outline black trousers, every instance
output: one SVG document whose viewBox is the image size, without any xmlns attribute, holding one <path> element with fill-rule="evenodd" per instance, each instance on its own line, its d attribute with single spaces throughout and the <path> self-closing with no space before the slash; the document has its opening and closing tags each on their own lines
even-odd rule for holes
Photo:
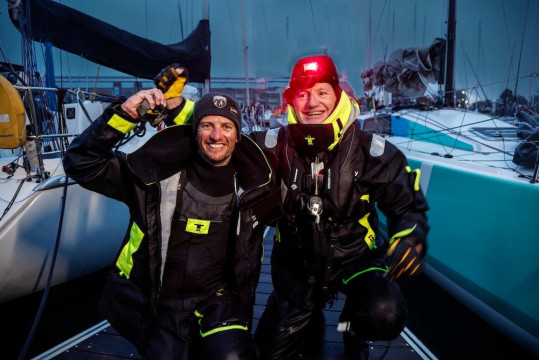
<svg viewBox="0 0 539 360">
<path fill-rule="evenodd" d="M 151 338 L 146 348 L 143 359 L 150 360 L 197 360 L 202 359 L 221 360 L 228 360 L 232 359 L 243 360 L 249 360 L 256 359 L 254 345 L 250 333 L 245 331 L 237 330 L 231 330 L 215 333 L 203 339 L 194 339 L 190 342 L 185 342 L 185 340 L 180 338 L 176 333 L 164 328 L 159 328 Z"/>
<path fill-rule="evenodd" d="M 348 359 L 368 359 L 368 347 L 365 341 L 394 340 L 404 328 L 406 316 L 406 304 L 399 287 L 396 283 L 383 276 L 384 272 L 380 271 L 368 271 L 356 277 L 345 285 L 341 284 L 338 289 L 347 297 L 338 321 L 347 329 L 343 334 L 345 353 Z M 255 335 L 255 341 L 258 347 L 260 359 L 284 360 L 291 359 L 319 359 L 318 354 L 320 348 L 311 344 L 322 344 L 323 330 L 323 323 L 322 310 L 325 304 L 309 308 L 295 306 L 291 300 L 280 294 L 274 292 L 270 295 L 264 312 L 259 322 Z"/>
<path fill-rule="evenodd" d="M 169 310 L 160 313 L 161 321 L 151 336 L 144 350 L 143 359 L 149 360 L 256 360 L 256 350 L 249 326 L 249 322 L 237 297 L 229 294 L 222 294 L 208 300 L 197 306 L 196 313 L 192 311 L 184 312 L 176 312 Z"/>
</svg>

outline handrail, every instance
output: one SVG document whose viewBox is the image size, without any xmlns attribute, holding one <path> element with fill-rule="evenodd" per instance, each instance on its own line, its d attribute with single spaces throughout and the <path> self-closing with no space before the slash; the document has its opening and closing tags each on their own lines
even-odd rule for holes
<svg viewBox="0 0 539 360">
<path fill-rule="evenodd" d="M 16 88 L 15 89 L 23 91 L 23 90 L 40 91 L 59 91 L 59 89 L 58 88 L 40 87 L 25 86 L 17 85 L 12 85 Z"/>
</svg>

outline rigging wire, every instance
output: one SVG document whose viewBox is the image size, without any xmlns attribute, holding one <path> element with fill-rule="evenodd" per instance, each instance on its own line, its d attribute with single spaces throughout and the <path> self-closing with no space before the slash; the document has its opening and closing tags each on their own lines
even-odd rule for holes
<svg viewBox="0 0 539 360">
<path fill-rule="evenodd" d="M 488 148 L 495 150 L 491 152 L 484 151 L 476 152 L 474 153 L 489 154 L 499 153 L 512 156 L 512 151 L 507 149 L 508 144 L 506 135 L 502 133 L 502 129 L 500 124 L 494 121 L 497 117 L 492 117 L 483 121 L 492 121 L 493 127 L 500 135 L 499 139 L 502 143 L 499 143 L 500 148 L 497 149 L 496 146 L 492 146 L 480 141 L 477 142 L 482 146 Z M 472 159 L 469 161 L 479 162 L 484 164 L 488 162 L 504 162 L 507 169 L 511 170 L 525 177 L 530 177 L 517 170 L 517 166 L 515 167 L 507 156 L 503 156 L 498 159 L 477 161 L 476 159 Z M 442 134 L 448 131 L 456 135 L 455 144 L 458 140 L 459 137 L 470 139 L 470 135 L 465 132 L 461 131 L 466 113 L 467 109 L 464 109 L 463 117 L 460 125 L 454 127 L 452 132 L 448 130 L 450 129 L 442 130 Z M 481 37 L 481 24 L 479 24 L 480 28 L 479 27 L 478 54 L 478 66 L 485 65 L 484 46 Z M 471 90 L 478 95 L 478 90 L 480 89 L 485 99 L 488 100 L 488 97 L 485 91 L 484 84 L 481 84 L 467 54 L 465 54 L 472 71 L 478 82 L 479 88 L 475 87 Z M 439 131 L 423 132 L 428 135 L 432 133 L 432 139 L 441 136 Z M 450 155 L 456 149 L 455 145 L 450 149 L 446 147 L 446 144 L 440 143 Z M 535 72 L 526 76 L 522 76 L 517 72 L 516 80 L 523 78 L 536 76 Z M 372 97 L 376 96 L 377 89 L 373 88 L 370 92 Z M 466 155 L 458 155 L 464 157 L 475 154 L 468 151 Z M 493 86 L 497 83 L 491 80 L 489 86 Z M 412 137 L 417 137 L 420 133 L 412 134 Z M 421 123 L 422 119 L 418 118 L 416 123 Z M 408 145 L 414 140 L 407 139 Z M 468 87 L 468 80 L 466 74 L 466 87 Z M 509 82 L 510 72 L 508 74 L 507 82 Z M 520 51 L 521 49 L 520 57 L 522 57 L 522 45 Z M 426 115 L 424 121 L 428 121 Z M 523 43 L 524 34 L 522 40 Z M 516 89 L 515 91 L 515 97 L 516 95 Z"/>
<path fill-rule="evenodd" d="M 417 0 L 416 0 L 414 4 L 414 8 L 413 27 L 413 43 L 414 45 L 417 44 L 416 41 L 416 37 L 417 19 Z"/>
<path fill-rule="evenodd" d="M 368 44 L 366 54 L 367 61 L 366 62 L 366 67 L 367 69 L 371 68 L 371 56 L 373 43 L 372 30 L 372 0 L 369 1 L 368 23 L 368 33 L 367 38 Z"/>
<path fill-rule="evenodd" d="M 425 46 L 426 30 L 426 16 L 424 16 L 423 29 L 422 46 Z"/>
<path fill-rule="evenodd" d="M 264 1 L 261 1 L 262 12 L 264 24 L 265 31 L 267 44 L 268 48 L 270 51 L 270 53 L 273 53 L 271 47 L 270 37 L 267 23 L 266 12 L 264 5 Z"/>
<path fill-rule="evenodd" d="M 29 180 L 30 178 L 30 176 L 25 177 L 27 178 L 21 180 L 12 198 L 4 210 L 3 214 L 0 217 L 0 221 L 2 220 L 7 213 L 11 208 L 14 203 L 17 196 L 25 182 Z"/>
<path fill-rule="evenodd" d="M 330 17 L 331 16 L 323 16 L 326 18 L 327 22 L 328 29 L 330 37 L 330 39 L 332 39 L 334 38 L 331 26 Z M 324 4 L 324 9 L 326 14 L 329 14 L 329 12 L 327 8 L 327 4 L 325 2 Z"/>
<path fill-rule="evenodd" d="M 390 0 L 388 2 L 388 9 L 387 13 L 386 26 L 387 42 L 386 46 L 384 50 L 383 58 L 385 63 L 386 56 L 389 49 L 389 45 L 392 41 L 392 37 L 395 35 L 390 32 L 390 27 L 391 21 L 390 23 L 391 8 L 391 4 Z"/>
<path fill-rule="evenodd" d="M 235 36 L 235 32 L 236 33 L 233 25 L 236 23 L 232 21 L 230 23 L 232 28 L 230 32 L 232 34 L 233 42 L 235 46 L 236 51 L 235 52 L 236 54 L 240 53 L 238 50 L 238 42 Z M 229 1 L 227 2 L 229 13 L 229 19 L 235 19 L 234 15 L 233 17 L 232 15 L 232 11 L 230 6 L 230 2 Z M 241 56 L 238 56 L 238 59 L 241 59 Z"/>
<path fill-rule="evenodd" d="M 537 69 L 537 57 L 538 43 L 539 42 L 535 41 L 533 46 L 532 55 L 531 59 L 532 57 L 531 69 Z M 534 34 L 539 34 L 539 21 L 535 23 L 535 29 Z M 530 81 L 529 84 L 529 94 L 533 93 L 532 92 L 532 86 L 534 83 L 534 81 Z M 535 106 L 536 96 L 532 96 L 532 105 L 535 109 Z M 539 6 L 537 10 L 539 16 Z M 537 72 L 536 75 L 537 77 Z"/>
<path fill-rule="evenodd" d="M 234 74 L 235 69 L 239 67 L 239 63 L 241 60 L 239 57 L 236 61 L 236 62 L 232 68 L 227 76 L 223 78 L 222 82 L 219 83 L 215 81 L 212 83 L 212 87 L 215 88 L 222 88 L 232 77 L 233 72 Z"/>
<path fill-rule="evenodd" d="M 481 71 L 480 75 L 484 78 L 485 74 L 484 69 L 486 69 L 486 58 L 484 54 L 484 48 L 482 38 L 482 33 L 481 22 L 479 22 L 478 46 L 477 63 L 478 68 L 478 72 Z M 487 100 L 488 98 L 485 92 L 485 96 Z"/>
<path fill-rule="evenodd" d="M 392 16 L 392 24 L 391 41 L 391 49 L 394 50 L 395 48 L 395 11 L 393 11 Z"/>
<path fill-rule="evenodd" d="M 183 18 L 181 10 L 181 5 L 182 4 L 178 3 L 179 21 L 179 23 L 181 35 L 182 42 L 185 38 L 184 33 Z"/>
<path fill-rule="evenodd" d="M 61 231 L 62 229 L 64 216 L 66 199 L 67 196 L 68 178 L 66 174 L 63 189 L 63 191 L 60 214 L 55 245 L 52 257 L 47 281 L 38 310 L 30 331 L 27 337 L 24 345 L 19 355 L 18 360 L 24 360 L 27 352 L 34 337 L 44 309 L 49 293 L 52 281 L 55 265 L 60 243 Z"/>
<path fill-rule="evenodd" d="M 510 55 L 510 61 L 508 75 L 506 84 L 506 88 L 510 87 L 509 86 L 509 77 L 511 76 L 513 60 L 514 47 L 511 46 L 511 45 L 508 26 L 506 13 L 505 9 L 504 0 L 501 0 L 502 4 L 502 9 L 504 21 L 506 35 L 508 48 Z"/>
<path fill-rule="evenodd" d="M 386 7 L 388 3 L 388 0 L 385 0 L 380 15 L 373 38 L 376 38 L 381 25 L 382 20 L 385 10 Z M 389 9 L 388 12 L 389 14 Z"/>
<path fill-rule="evenodd" d="M 527 15 L 530 1 L 528 0 L 527 3 L 526 9 L 524 15 L 524 19 L 522 31 L 521 43 L 519 57 L 517 68 L 516 78 L 514 96 L 515 94 L 515 103 L 517 100 L 518 80 L 519 78 L 520 68 L 523 49 L 525 31 L 527 20 Z"/>
<path fill-rule="evenodd" d="M 464 82 L 465 84 L 465 88 L 468 88 L 468 83 L 467 70 L 465 66 L 463 67 L 465 80 Z M 465 53 L 465 50 L 463 41 L 461 38 L 461 44 L 462 52 Z"/>
<path fill-rule="evenodd" d="M 466 52 L 464 54 L 466 59 L 479 86 L 482 92 L 484 97 L 485 97 L 485 101 L 488 100 L 488 97 L 485 91 L 484 90 L 482 85 L 478 77 L 470 60 Z"/>
<path fill-rule="evenodd" d="M 5 60 L 6 63 L 9 67 L 9 73 L 16 77 L 16 79 L 18 79 L 22 85 L 26 86 L 27 84 L 25 80 L 19 76 L 19 74 L 15 70 L 12 63 L 9 61 L 7 61 L 7 59 L 4 54 L 2 50 L 2 47 L 0 47 L 0 52 Z"/>
<path fill-rule="evenodd" d="M 317 30 L 316 24 L 313 7 L 312 2 L 312 0 L 309 0 L 311 13 L 313 25 L 314 30 L 318 43 L 321 43 Z"/>
<path fill-rule="evenodd" d="M 10 58 L 9 53 L 7 55 L 5 54 L 3 49 L 5 48 L 6 49 L 6 53 L 8 52 L 8 48 L 6 44 L 6 42 L 1 32 L 0 34 L 0 38 L 2 42 L 2 46 L 0 46 L 0 53 L 2 56 L 4 60 L 4 62 L 10 65 L 11 68 L 12 66 L 12 64 L 10 60 L 8 59 Z"/>
<path fill-rule="evenodd" d="M 348 13 L 348 11 L 346 9 L 346 3 L 344 2 L 342 2 L 343 10 L 344 10 L 343 12 L 347 27 L 350 43 L 351 44 L 355 43 L 353 41 L 352 33 L 349 20 L 347 15 Z"/>
</svg>

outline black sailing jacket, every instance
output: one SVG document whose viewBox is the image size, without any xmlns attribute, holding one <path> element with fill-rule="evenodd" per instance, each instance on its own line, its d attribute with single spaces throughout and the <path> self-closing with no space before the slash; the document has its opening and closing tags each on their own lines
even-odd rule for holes
<svg viewBox="0 0 539 360">
<path fill-rule="evenodd" d="M 175 207 L 167 206 L 167 200 L 176 199 L 180 176 L 192 151 L 196 151 L 190 125 L 175 125 L 160 131 L 138 150 L 130 154 L 112 150 L 115 144 L 136 125 L 126 120 L 126 116 L 109 107 L 104 114 L 75 139 L 69 148 L 64 160 L 65 173 L 84 187 L 125 203 L 129 208 L 130 222 L 103 294 L 106 316 L 116 329 L 140 348 L 147 338 L 159 294 L 168 241 L 169 224 Z M 232 218 L 235 229 L 234 272 L 235 276 L 230 287 L 239 293 L 246 314 L 251 314 L 262 260 L 262 241 L 264 226 L 274 221 L 280 214 L 279 201 L 274 198 L 277 194 L 272 190 L 271 169 L 262 151 L 251 139 L 242 135 L 241 141 L 237 143 L 232 158 L 239 187 L 235 213 Z"/>
<path fill-rule="evenodd" d="M 343 127 L 339 124 L 342 136 L 334 148 L 316 154 L 324 166 L 319 178 L 323 179 L 316 190 L 310 165 L 315 161 L 315 156 L 297 150 L 298 136 L 293 140 L 291 134 L 293 125 L 250 134 L 264 151 L 275 173 L 274 179 L 281 190 L 284 215 L 278 222 L 275 242 L 272 254 L 272 274 L 274 287 L 279 296 L 291 300 L 298 306 L 321 304 L 349 278 L 371 269 L 384 270 L 389 243 L 397 238 L 412 237 L 425 245 L 428 228 L 426 214 L 428 207 L 419 185 L 419 171 L 410 169 L 403 153 L 383 138 L 361 130 L 356 118 L 357 112 L 353 105 L 347 126 Z M 318 222 L 307 206 L 317 190 L 324 204 Z M 386 215 L 387 233 L 381 231 L 376 208 Z M 320 138 L 325 134 L 318 132 L 318 134 L 302 134 L 301 139 Z M 308 130 L 315 131 L 318 124 Z"/>
</svg>

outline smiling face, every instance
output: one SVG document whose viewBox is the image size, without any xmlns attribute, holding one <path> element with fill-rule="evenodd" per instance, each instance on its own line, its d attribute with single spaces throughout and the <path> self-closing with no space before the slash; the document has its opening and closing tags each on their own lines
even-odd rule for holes
<svg viewBox="0 0 539 360">
<path fill-rule="evenodd" d="M 337 97 L 333 88 L 329 83 L 316 83 L 310 88 L 299 91 L 294 97 L 291 104 L 296 114 L 299 123 L 304 124 L 319 124 L 328 118 L 335 108 L 337 101 Z"/>
<path fill-rule="evenodd" d="M 197 134 L 196 138 L 199 146 L 199 152 L 204 159 L 213 166 L 221 166 L 226 165 L 229 161 L 233 152 L 238 139 L 236 127 L 232 121 L 226 117 L 215 115 L 209 115 L 202 118 L 197 129 Z"/>
</svg>

